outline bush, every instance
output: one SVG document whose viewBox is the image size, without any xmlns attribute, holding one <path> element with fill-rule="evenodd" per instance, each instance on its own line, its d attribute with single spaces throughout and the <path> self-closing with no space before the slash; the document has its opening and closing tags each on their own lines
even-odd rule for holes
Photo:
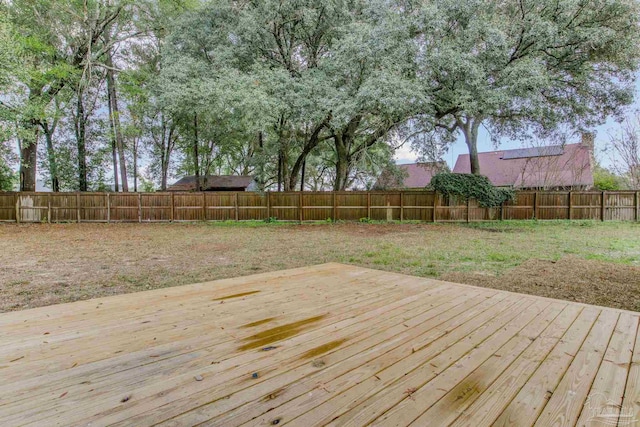
<svg viewBox="0 0 640 427">
<path fill-rule="evenodd" d="M 608 170 L 604 168 L 597 166 L 594 170 L 593 177 L 594 175 L 594 186 L 597 190 L 604 191 L 613 191 L 622 189 L 621 179 L 616 175 Z"/>
<path fill-rule="evenodd" d="M 431 182 L 427 188 L 438 192 L 446 196 L 459 196 L 465 200 L 472 199 L 476 199 L 481 207 L 496 207 L 507 201 L 514 200 L 515 196 L 515 192 L 511 189 L 496 188 L 491 183 L 487 177 L 479 175 L 469 174 L 443 173 L 439 173 L 432 178 Z"/>
<path fill-rule="evenodd" d="M 5 164 L 0 157 L 0 191 L 10 191 L 14 190 L 14 187 L 17 181 L 17 174 L 13 172 L 9 166 Z"/>
</svg>

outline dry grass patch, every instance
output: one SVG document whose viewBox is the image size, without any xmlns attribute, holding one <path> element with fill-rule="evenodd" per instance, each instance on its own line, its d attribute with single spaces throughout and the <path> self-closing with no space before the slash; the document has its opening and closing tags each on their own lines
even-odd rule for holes
<svg viewBox="0 0 640 427">
<path fill-rule="evenodd" d="M 628 296 L 604 291 L 616 280 L 613 271 L 626 271 L 634 278 L 640 265 L 640 225 L 628 223 L 566 222 L 507 222 L 473 225 L 433 224 L 316 224 L 292 225 L 256 223 L 240 224 L 64 224 L 0 225 L 0 312 L 149 289 L 180 285 L 328 262 L 339 262 L 427 277 L 441 278 L 492 287 L 511 286 L 505 289 L 617 307 L 640 309 Z M 564 261 L 577 264 L 584 260 L 596 260 L 612 267 L 599 275 L 587 275 L 578 283 L 569 275 L 564 279 L 559 275 L 554 285 L 542 286 L 535 281 L 545 276 L 545 263 L 529 260 Z M 514 268 L 529 268 L 533 281 L 523 281 Z M 629 293 L 640 291 L 637 281 L 627 283 Z M 559 283 L 565 283 L 566 292 L 550 292 Z"/>
</svg>

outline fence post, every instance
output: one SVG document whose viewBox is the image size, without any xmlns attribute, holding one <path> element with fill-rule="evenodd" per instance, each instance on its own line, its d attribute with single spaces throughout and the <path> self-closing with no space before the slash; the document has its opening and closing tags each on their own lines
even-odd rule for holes
<svg viewBox="0 0 640 427">
<path fill-rule="evenodd" d="M 333 198 L 333 219 L 335 223 L 337 220 L 337 206 L 336 191 L 332 192 Z"/>
<path fill-rule="evenodd" d="M 142 214 L 141 197 L 141 193 L 138 193 L 138 219 L 140 224 L 142 221 Z"/>
<path fill-rule="evenodd" d="M 269 220 L 271 217 L 271 198 L 270 196 L 271 192 L 269 191 L 267 191 L 267 215 L 266 219 Z"/>
<path fill-rule="evenodd" d="M 537 190 L 534 194 L 534 219 L 537 220 L 539 219 L 539 201 L 538 192 Z"/>
<path fill-rule="evenodd" d="M 469 223 L 470 221 L 470 198 L 467 198 L 466 209 L 466 214 L 467 212 L 466 218 L 466 222 Z"/>
<path fill-rule="evenodd" d="M 48 193 L 47 196 L 47 221 L 50 225 L 51 221 L 51 193 Z"/>
<path fill-rule="evenodd" d="M 601 221 L 605 221 L 605 191 L 602 191 L 601 196 Z"/>
<path fill-rule="evenodd" d="M 206 221 L 206 207 L 207 209 L 206 202 L 206 197 L 205 192 L 201 192 L 202 194 L 202 205 L 203 217 L 203 221 Z"/>
<path fill-rule="evenodd" d="M 504 202 L 503 200 L 500 206 L 500 221 L 504 221 L 505 216 L 504 215 Z"/>
<path fill-rule="evenodd" d="M 16 216 L 16 223 L 18 223 L 18 225 L 21 221 L 21 198 L 20 193 L 16 193 L 16 200 L 15 204 Z"/>
<path fill-rule="evenodd" d="M 367 217 L 370 221 L 371 217 L 371 193 L 369 192 L 367 192 Z"/>
<path fill-rule="evenodd" d="M 404 219 L 404 192 L 401 191 L 400 194 L 400 221 L 401 223 Z"/>
<path fill-rule="evenodd" d="M 175 221 L 175 205 L 174 192 L 171 192 L 170 195 L 171 210 L 170 213 L 170 221 L 173 222 Z"/>
<path fill-rule="evenodd" d="M 77 223 L 79 223 L 81 222 L 81 218 L 80 201 L 80 195 L 78 191 L 76 194 L 76 201 L 77 219 Z"/>
<path fill-rule="evenodd" d="M 568 219 L 571 220 L 573 219 L 572 208 L 572 193 L 573 192 L 569 191 L 568 200 Z"/>
<path fill-rule="evenodd" d="M 110 193 L 107 193 L 106 196 L 107 196 L 107 200 L 106 204 L 107 208 L 107 223 L 110 223 Z"/>
<path fill-rule="evenodd" d="M 238 194 L 239 193 L 235 192 L 234 202 L 235 206 L 235 221 L 238 222 L 239 220 L 239 213 L 238 198 Z"/>
<path fill-rule="evenodd" d="M 303 193 L 301 192 L 299 192 L 299 198 L 298 202 L 299 212 L 299 219 L 300 223 L 302 223 L 304 219 L 303 210 Z"/>
<path fill-rule="evenodd" d="M 433 213 L 433 221 L 434 223 L 437 222 L 437 207 L 438 193 L 434 191 Z"/>
<path fill-rule="evenodd" d="M 636 191 L 635 194 L 635 220 L 636 222 L 640 221 L 640 192 Z"/>
</svg>

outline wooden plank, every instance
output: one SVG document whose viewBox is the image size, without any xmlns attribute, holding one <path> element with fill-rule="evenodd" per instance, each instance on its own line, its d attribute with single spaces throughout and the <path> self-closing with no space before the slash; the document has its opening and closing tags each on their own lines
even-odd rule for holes
<svg viewBox="0 0 640 427">
<path fill-rule="evenodd" d="M 619 319 L 602 361 L 590 390 L 588 396 L 577 423 L 579 425 L 590 425 L 597 424 L 606 425 L 618 420 L 621 413 L 622 403 L 631 362 L 638 325 L 639 316 L 627 313 L 622 313 Z"/>
<path fill-rule="evenodd" d="M 299 194 L 298 203 L 299 221 L 301 224 L 304 220 L 304 217 L 303 212 L 304 214 L 303 207 L 303 194 L 301 191 Z"/>
<path fill-rule="evenodd" d="M 238 194 L 239 193 L 235 192 L 234 197 L 235 219 L 236 222 L 239 221 L 239 211 L 238 198 Z"/>
<path fill-rule="evenodd" d="M 602 360 L 610 339 L 619 317 L 619 313 L 608 311 L 602 311 L 598 320 L 589 335 L 576 355 L 568 369 L 547 403 L 540 416 L 534 426 L 567 425 L 574 425 L 579 417 L 589 393 L 592 384 Z"/>
<path fill-rule="evenodd" d="M 287 388 L 275 398 L 258 405 L 246 406 L 229 412 L 211 420 L 224 425 L 239 425 L 244 423 L 257 424 L 270 424 L 275 420 L 284 421 L 294 418 L 327 401 L 334 395 L 345 391 L 365 378 L 372 378 L 375 373 L 410 355 L 427 339 L 434 341 L 445 336 L 444 330 L 452 331 L 461 336 L 461 331 L 470 328 L 472 324 L 489 320 L 486 313 L 487 309 L 504 301 L 505 295 L 496 295 L 479 303 L 476 297 L 463 299 L 459 297 L 429 313 L 430 317 L 419 317 L 403 322 L 397 329 L 389 328 L 380 338 L 389 337 L 378 344 L 370 342 L 366 345 L 376 345 L 360 352 L 341 363 L 337 363 L 332 359 L 323 361 L 327 362 L 327 368 Z M 323 384 L 323 388 L 318 390 L 317 383 Z M 340 358 L 349 355 L 340 353 Z M 372 348 L 376 350 L 376 354 L 371 353 Z M 455 303 L 461 299 L 464 303 Z M 277 406 L 277 411 L 272 410 Z"/>
<path fill-rule="evenodd" d="M 242 367 L 235 370 L 239 370 L 243 369 L 250 372 L 243 374 L 240 382 L 244 383 L 244 378 L 251 373 L 251 369 L 255 370 L 259 369 L 263 372 L 269 371 L 264 367 L 260 367 L 260 358 L 264 364 L 278 363 L 269 354 L 258 352 L 253 352 L 243 355 L 239 355 L 231 360 L 218 359 L 222 369 L 225 369 L 225 365 L 231 367 L 238 365 L 242 365 Z M 302 353 L 315 345 L 313 340 L 311 340 L 313 334 L 304 337 L 304 342 L 302 337 L 299 338 L 299 345 L 291 346 L 291 351 Z M 206 369 L 205 371 L 202 364 L 209 365 L 208 359 L 209 360 L 217 355 L 209 349 L 203 361 L 199 363 L 194 363 L 197 361 L 190 361 L 193 365 L 192 369 L 194 368 L 199 369 L 202 374 L 207 375 Z M 220 382 L 222 387 L 228 387 L 231 382 L 231 377 L 227 376 L 216 376 L 215 381 Z M 342 323 L 346 325 L 350 322 L 355 325 L 359 325 L 359 327 L 364 328 L 367 322 L 358 322 L 358 316 L 354 319 L 350 317 L 346 318 Z M 145 368 L 137 375 L 144 375 L 145 381 L 150 381 L 154 379 L 149 370 Z M 140 402 L 144 396 L 144 391 L 141 387 L 135 390 L 137 401 Z M 121 384 L 120 386 L 127 389 L 135 389 L 137 380 L 134 378 L 129 385 L 125 384 Z M 92 382 L 91 388 L 95 388 L 97 392 L 101 386 L 100 382 Z M 156 394 L 151 392 L 152 401 L 158 402 Z M 202 384 L 204 386 L 209 390 L 214 386 L 210 383 Z M 184 376 L 188 384 L 192 379 L 188 374 L 188 369 L 187 371 L 187 375 Z M 167 392 L 163 395 L 167 398 L 171 398 L 172 394 Z M 219 371 L 220 366 L 211 367 L 212 370 Z M 164 372 L 160 371 L 159 374 L 161 378 L 160 379 L 166 375 Z M 178 361 L 168 360 L 173 364 L 181 362 L 179 359 Z M 73 388 L 65 388 L 64 389 L 74 393 Z M 241 358 L 247 359 L 244 363 L 239 362 Z M 334 328 L 327 325 L 326 329 L 334 330 Z M 246 358 L 250 357 L 257 360 L 250 361 Z M 340 333 L 339 329 L 335 329 L 336 333 Z M 86 392 L 76 393 L 82 395 L 86 393 Z M 113 399 L 117 400 L 117 396 L 113 396 Z M 210 381 L 214 381 L 213 377 Z M 82 414 L 78 414 L 78 416 L 82 416 Z"/>
<path fill-rule="evenodd" d="M 639 328 L 635 339 L 634 350 L 632 354 L 631 366 L 630 367 L 627 379 L 624 396 L 620 410 L 619 426 L 632 425 L 640 419 L 640 328 Z"/>
<path fill-rule="evenodd" d="M 425 343 L 409 356 L 378 372 L 368 380 L 364 381 L 299 417 L 294 421 L 302 425 L 315 419 L 320 424 L 351 426 L 366 425 L 393 408 L 405 399 L 407 390 L 417 390 L 448 368 L 457 363 L 460 358 L 496 334 L 500 334 L 497 340 L 506 339 L 505 335 L 511 332 L 513 325 L 508 331 L 500 333 L 523 312 L 529 314 L 538 308 L 531 305 L 525 309 L 526 301 L 519 301 L 505 312 L 487 311 L 491 316 L 489 321 L 480 325 L 470 333 L 463 330 L 465 337 L 450 333 L 443 340 Z M 497 342 L 495 338 L 489 343 L 490 347 Z M 411 372 L 411 376 L 405 376 L 406 372 Z"/>
<path fill-rule="evenodd" d="M 107 223 L 110 223 L 111 221 L 111 212 L 110 199 L 110 195 L 108 192 L 106 195 L 107 217 Z"/>
<path fill-rule="evenodd" d="M 566 333 L 569 328 L 574 326 L 576 319 L 582 311 L 584 307 L 569 304 L 555 321 L 552 329 L 546 331 L 532 342 L 531 346 L 516 359 L 510 366 L 503 370 L 493 369 L 498 377 L 490 386 L 486 387 L 487 381 L 483 381 L 476 390 L 471 391 L 481 393 L 473 404 L 456 414 L 460 416 L 450 426 L 467 426 L 472 427 L 491 426 L 530 378 L 551 351 Z M 491 375 L 493 371 L 489 371 L 486 375 Z"/>
<path fill-rule="evenodd" d="M 620 417 L 621 422 L 640 415 L 639 314 L 336 264 L 329 264 L 233 279 L 0 314 L 0 425 L 46 424 L 51 425 L 269 425 L 429 425 L 433 423 L 458 426 L 588 424 L 594 395 L 600 395 L 614 407 L 607 420 Z"/>
<path fill-rule="evenodd" d="M 512 369 L 522 360 L 532 360 L 549 351 L 571 325 L 582 308 L 574 306 L 570 307 L 558 305 L 548 306 L 546 313 L 538 318 L 510 340 L 474 371 L 459 381 L 453 381 L 446 387 L 451 389 L 439 400 L 419 416 L 412 424 L 417 425 L 427 425 L 429 419 L 436 419 L 444 425 L 448 425 L 454 422 L 460 414 L 472 414 L 474 425 L 478 425 L 474 412 L 468 408 L 481 396 L 491 392 L 490 389 L 501 375 L 506 374 L 508 378 L 512 378 Z M 435 394 L 429 395 L 428 401 L 433 402 L 442 392 L 437 389 Z M 503 387 L 499 394 L 503 398 L 509 394 Z M 431 403 L 421 401 L 422 406 L 427 406 Z"/>
<path fill-rule="evenodd" d="M 239 384 L 244 384 L 245 388 L 248 384 L 246 382 L 246 375 L 250 375 L 252 369 L 260 369 L 265 375 L 269 370 L 264 370 L 252 362 L 251 366 L 243 366 L 234 370 L 245 369 L 247 372 L 239 378 Z M 218 373 L 216 376 L 215 381 L 222 381 L 220 385 L 222 387 L 222 391 L 228 392 L 228 387 L 230 386 L 232 377 L 225 377 Z M 300 345 L 305 345 L 309 338 L 300 336 L 295 338 L 301 340 L 299 344 L 291 347 L 292 351 L 304 351 L 305 349 L 300 347 Z M 270 355 L 258 352 L 257 354 L 253 353 L 256 357 L 259 356 L 263 358 L 268 363 L 277 363 Z M 211 392 L 211 383 L 200 384 L 204 387 L 203 391 Z M 239 363 L 236 358 L 232 360 L 229 360 L 227 364 L 231 367 L 233 367 Z M 137 390 L 136 393 L 139 399 L 143 396 L 143 390 Z M 215 366 L 210 368 L 217 372 L 220 371 L 220 366 Z M 172 398 L 172 395 L 165 393 L 164 397 L 168 399 Z M 155 392 L 150 394 L 154 398 L 154 402 L 157 397 Z M 191 377 L 187 376 L 186 381 L 190 383 Z M 353 322 L 353 320 L 349 316 L 346 321 Z M 367 321 L 360 326 L 366 327 Z M 249 355 L 241 355 L 237 357 L 246 357 Z M 214 357 L 212 354 L 210 357 Z"/>
<path fill-rule="evenodd" d="M 203 393 L 190 395 L 174 402 L 174 406 L 170 408 L 149 409 L 146 413 L 142 413 L 134 418 L 127 418 L 127 422 L 147 420 L 154 422 L 160 422 L 166 419 L 171 419 L 171 423 L 177 425 L 192 425 L 198 422 L 205 421 L 230 409 L 243 407 L 245 403 L 255 400 L 256 395 L 268 394 L 274 390 L 281 390 L 297 378 L 301 378 L 319 371 L 309 360 L 305 362 L 298 359 L 295 365 L 286 364 L 288 369 L 279 369 L 273 373 L 261 367 L 249 367 L 255 370 L 259 369 L 263 374 L 253 387 L 247 387 L 246 377 L 251 371 L 244 368 L 246 373 L 239 376 L 237 381 L 233 381 L 228 377 L 217 378 L 214 384 L 202 388 Z M 351 357 L 356 357 L 361 354 L 371 354 L 370 348 L 384 348 L 394 344 L 394 340 L 389 341 L 392 335 L 384 328 L 382 335 L 378 334 L 373 335 L 365 334 L 362 339 L 353 344 L 340 347 L 338 351 L 331 354 L 322 354 L 322 360 L 326 366 L 332 366 L 346 359 L 352 361 Z M 397 333 L 401 331 L 410 335 L 411 326 L 418 326 L 426 328 L 434 323 L 420 321 L 429 318 L 429 313 L 425 315 L 418 315 L 413 323 L 410 318 L 400 315 L 392 329 Z M 278 358 L 271 363 L 282 363 L 282 359 Z M 176 418 L 172 418 L 172 414 L 185 414 Z M 312 389 L 318 384 L 315 379 Z M 404 326 L 408 321 L 410 326 Z M 405 340 L 410 338 L 406 335 Z"/>
<path fill-rule="evenodd" d="M 437 203 L 438 197 L 438 193 L 434 191 L 433 213 L 433 221 L 434 223 L 437 222 L 437 214 L 438 210 L 437 209 L 438 205 Z"/>
<path fill-rule="evenodd" d="M 510 353 L 520 354 L 523 349 L 532 342 L 528 334 L 539 335 L 541 326 L 545 327 L 555 318 L 563 307 L 560 303 L 553 305 L 546 304 L 539 301 L 533 306 L 527 307 L 521 316 L 516 317 L 513 321 L 467 353 L 464 357 L 458 359 L 455 365 L 448 368 L 427 384 L 420 387 L 412 386 L 410 396 L 404 390 L 402 400 L 390 410 L 375 420 L 371 425 L 408 425 L 414 421 L 420 426 L 421 420 L 417 419 L 423 412 L 439 399 L 443 398 L 451 388 L 453 384 L 458 384 L 457 389 L 453 391 L 454 395 L 464 395 L 470 393 L 468 387 L 474 387 L 473 382 L 479 380 L 474 378 L 469 386 L 464 382 L 464 378 L 478 368 L 495 353 L 508 359 Z M 388 396 L 388 392 L 384 390 L 383 395 Z"/>
<path fill-rule="evenodd" d="M 600 215 L 601 221 L 605 221 L 605 213 L 606 209 L 605 202 L 605 195 L 606 195 L 605 191 L 602 191 L 601 194 L 601 210 Z"/>
<path fill-rule="evenodd" d="M 81 213 L 80 198 L 80 194 L 78 193 L 76 193 L 76 204 L 77 222 L 80 223 L 81 221 Z"/>
<path fill-rule="evenodd" d="M 493 424 L 497 426 L 529 426 L 533 425 L 571 363 L 596 321 L 601 310 L 586 308 L 563 337 L 561 341 L 544 360 L 535 372 Z"/>
<path fill-rule="evenodd" d="M 175 196 L 173 192 L 171 192 L 170 196 L 171 200 L 170 205 L 171 203 L 170 218 L 170 222 L 172 222 L 176 221 L 175 214 Z"/>
<path fill-rule="evenodd" d="M 335 222 L 338 220 L 337 215 L 337 204 L 336 193 L 334 192 L 332 193 L 333 211 L 333 221 Z"/>
<path fill-rule="evenodd" d="M 15 198 L 15 205 L 16 219 L 16 223 L 20 224 L 21 220 L 21 198 L 20 193 L 16 193 Z"/>
<path fill-rule="evenodd" d="M 202 198 L 202 221 L 206 221 L 207 219 L 206 213 L 207 211 L 206 196 L 204 192 L 201 192 Z"/>
</svg>

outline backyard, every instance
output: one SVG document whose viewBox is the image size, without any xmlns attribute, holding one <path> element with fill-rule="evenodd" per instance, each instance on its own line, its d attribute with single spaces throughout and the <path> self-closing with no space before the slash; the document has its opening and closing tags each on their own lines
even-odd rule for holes
<svg viewBox="0 0 640 427">
<path fill-rule="evenodd" d="M 329 262 L 337 262 L 474 285 L 640 311 L 640 225 L 636 223 L 563 222 L 515 222 L 464 224 L 387 224 L 353 223 L 293 225 L 280 223 L 86 224 L 62 224 L 0 225 L 0 312 L 10 311 L 104 296 L 193 283 Z"/>
</svg>

